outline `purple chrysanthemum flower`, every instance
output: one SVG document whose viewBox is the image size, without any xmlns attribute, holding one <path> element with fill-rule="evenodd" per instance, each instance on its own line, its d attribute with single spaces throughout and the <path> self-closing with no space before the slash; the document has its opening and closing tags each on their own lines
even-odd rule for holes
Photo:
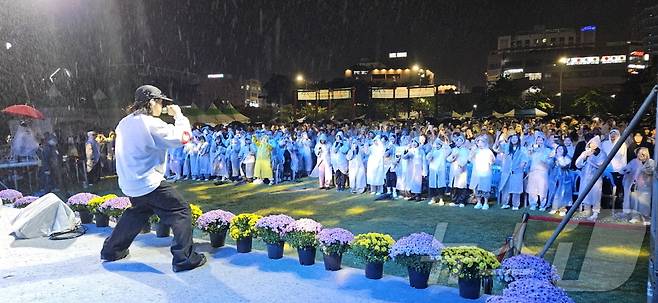
<svg viewBox="0 0 658 303">
<path fill-rule="evenodd" d="M 558 281 L 560 278 L 555 267 L 542 258 L 535 256 L 525 254 L 521 254 L 504 260 L 499 268 L 496 272 L 497 277 L 502 281 L 507 282 L 524 279 L 535 279 L 551 281 Z"/>
<path fill-rule="evenodd" d="M 259 229 L 265 229 L 269 230 L 274 233 L 276 233 L 279 237 L 283 238 L 286 234 L 290 225 L 296 221 L 294 219 L 286 215 L 281 214 L 279 215 L 272 215 L 266 216 L 258 220 L 255 227 Z"/>
<path fill-rule="evenodd" d="M 38 199 L 38 197 L 32 196 L 26 196 L 15 200 L 13 204 L 15 208 L 22 208 L 26 207 L 33 202 Z"/>
<path fill-rule="evenodd" d="M 424 256 L 428 257 L 432 260 L 436 260 L 440 258 L 442 249 L 444 248 L 444 245 L 433 237 L 433 236 L 423 232 L 419 233 L 415 233 L 400 239 L 391 247 L 390 253 L 390 257 L 394 259 L 399 256 Z"/>
<path fill-rule="evenodd" d="M 2 203 L 13 203 L 18 199 L 22 198 L 23 197 L 22 193 L 16 190 L 12 189 L 6 189 L 0 191 L 0 200 L 2 200 Z"/>
<path fill-rule="evenodd" d="M 205 232 L 216 232 L 224 228 L 224 229 L 229 227 L 231 221 L 235 215 L 231 212 L 220 210 L 213 210 L 203 214 L 197 219 L 196 224 L 199 229 Z"/>
<path fill-rule="evenodd" d="M 317 236 L 318 241 L 321 245 L 326 247 L 333 245 L 349 245 L 354 239 L 354 235 L 350 231 L 340 228 L 332 228 L 330 229 L 324 229 L 319 232 Z"/>
<path fill-rule="evenodd" d="M 86 206 L 91 199 L 99 197 L 99 196 L 94 194 L 88 193 L 79 193 L 72 196 L 67 200 L 67 204 L 70 206 Z"/>
</svg>

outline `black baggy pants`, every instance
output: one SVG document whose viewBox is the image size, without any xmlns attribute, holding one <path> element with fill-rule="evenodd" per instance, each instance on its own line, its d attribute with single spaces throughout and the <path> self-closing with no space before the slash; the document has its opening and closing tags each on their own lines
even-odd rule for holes
<svg viewBox="0 0 658 303">
<path fill-rule="evenodd" d="M 191 212 L 189 205 L 177 191 L 164 180 L 153 192 L 143 196 L 130 198 L 132 206 L 125 211 L 111 234 L 105 241 L 101 253 L 101 259 L 113 260 L 128 248 L 150 218 L 155 213 L 160 219 L 160 223 L 171 226 L 174 236 L 170 251 L 173 256 L 172 265 L 176 267 L 185 267 L 198 264 L 203 256 L 193 251 Z"/>
</svg>

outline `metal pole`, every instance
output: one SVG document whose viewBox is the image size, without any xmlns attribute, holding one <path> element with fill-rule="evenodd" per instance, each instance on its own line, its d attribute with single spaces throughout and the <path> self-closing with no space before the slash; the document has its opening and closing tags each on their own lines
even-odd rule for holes
<svg viewBox="0 0 658 303">
<path fill-rule="evenodd" d="M 562 111 L 562 107 L 563 91 L 563 78 L 564 64 L 561 64 L 560 72 L 559 87 L 560 92 L 559 105 L 559 112 L 561 115 Z"/>
<path fill-rule="evenodd" d="M 635 127 L 638 125 L 644 113 L 648 109 L 655 97 L 658 89 L 658 85 L 656 85 L 644 101 L 640 108 L 615 144 L 604 162 L 595 173 L 595 177 L 588 182 L 585 187 L 581 187 L 577 200 L 574 203 L 551 236 L 540 253 L 539 252 L 539 257 L 543 258 L 548 250 L 555 241 L 561 232 L 566 226 L 573 215 L 596 182 L 602 175 L 616 153 L 617 153 L 621 146 L 630 135 Z M 651 229 L 655 228 L 653 225 Z"/>
<path fill-rule="evenodd" d="M 654 176 L 652 184 L 651 215 L 650 240 L 650 246 L 651 252 L 649 263 L 649 274 L 647 294 L 647 302 L 658 303 L 658 296 L 653 295 L 657 292 L 658 272 L 656 265 L 658 254 L 658 248 L 655 241 L 658 239 L 658 208 L 652 203 L 658 200 L 658 172 L 654 167 Z M 657 130 L 658 128 L 658 96 L 656 96 L 656 117 L 655 124 Z M 654 160 L 658 159 L 658 150 L 654 148 L 654 153 L 653 158 Z M 657 88 L 655 86 L 653 92 L 655 93 Z"/>
</svg>

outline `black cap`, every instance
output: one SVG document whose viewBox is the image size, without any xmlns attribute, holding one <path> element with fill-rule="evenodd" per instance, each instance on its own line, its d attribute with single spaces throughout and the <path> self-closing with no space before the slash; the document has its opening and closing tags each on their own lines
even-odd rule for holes
<svg viewBox="0 0 658 303">
<path fill-rule="evenodd" d="M 161 100 L 172 102 L 173 100 L 162 93 L 161 90 L 154 86 L 150 85 L 143 85 L 136 89 L 135 94 L 135 103 L 144 104 L 148 102 L 153 99 L 163 99 Z"/>
</svg>

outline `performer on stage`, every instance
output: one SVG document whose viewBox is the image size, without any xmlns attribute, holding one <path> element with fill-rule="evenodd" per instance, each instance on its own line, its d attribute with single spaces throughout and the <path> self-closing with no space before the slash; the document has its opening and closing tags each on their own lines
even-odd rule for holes
<svg viewBox="0 0 658 303">
<path fill-rule="evenodd" d="M 110 236 L 106 239 L 101 252 L 101 259 L 108 261 L 115 261 L 126 257 L 129 253 L 128 249 L 136 236 L 154 213 L 160 218 L 160 222 L 172 227 L 174 236 L 170 250 L 173 256 L 172 267 L 174 272 L 190 270 L 205 264 L 207 258 L 202 254 L 195 253 L 193 249 L 191 212 L 188 202 L 164 179 L 165 157 L 167 149 L 183 145 L 190 140 L 191 132 L 189 120 L 183 116 L 179 107 L 170 103 L 172 100 L 166 97 L 157 87 L 145 85 L 138 88 L 135 93 L 135 101 L 129 109 L 130 113 L 120 121 L 116 129 L 116 162 L 119 185 L 124 194 L 130 198 L 132 206 L 126 210 Z M 167 107 L 167 113 L 175 118 L 174 125 L 168 124 L 158 118 L 162 112 L 164 102 Z"/>
</svg>

